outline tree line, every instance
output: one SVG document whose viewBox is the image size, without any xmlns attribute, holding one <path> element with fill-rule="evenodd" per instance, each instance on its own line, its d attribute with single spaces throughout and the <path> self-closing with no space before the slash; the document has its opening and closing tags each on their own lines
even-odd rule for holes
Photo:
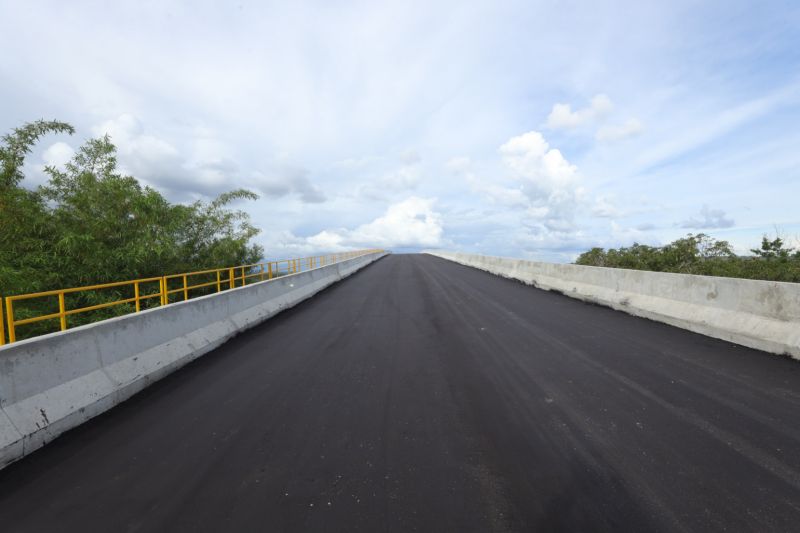
<svg viewBox="0 0 800 533">
<path fill-rule="evenodd" d="M 753 255 L 745 256 L 736 255 L 728 241 L 718 240 L 702 233 L 691 234 L 660 247 L 643 245 L 636 243 L 629 247 L 605 249 L 597 247 L 581 254 L 574 263 L 581 265 L 654 271 L 789 282 L 800 282 L 800 251 L 787 246 L 784 240 L 778 236 L 774 237 L 763 236 L 761 246 L 750 250 Z"/>
<path fill-rule="evenodd" d="M 119 171 L 116 148 L 108 136 L 86 140 L 63 169 L 48 165 L 44 170 L 48 181 L 34 190 L 22 186 L 26 158 L 40 139 L 47 134 L 75 134 L 75 129 L 66 122 L 38 120 L 15 129 L 0 139 L 0 295 L 5 296 L 158 276 L 175 273 L 254 263 L 262 258 L 264 249 L 250 241 L 259 232 L 245 212 L 231 207 L 234 201 L 258 199 L 254 193 L 240 189 L 222 194 L 210 201 L 197 201 L 187 204 L 172 203 L 160 192 Z M 81 295 L 70 304 L 73 308 L 128 297 L 120 291 Z M 19 307 L 20 318 L 37 315 L 52 307 L 52 302 L 32 302 Z M 131 309 L 110 307 L 104 314 L 120 314 Z M 83 319 L 77 314 L 72 325 Z"/>
</svg>

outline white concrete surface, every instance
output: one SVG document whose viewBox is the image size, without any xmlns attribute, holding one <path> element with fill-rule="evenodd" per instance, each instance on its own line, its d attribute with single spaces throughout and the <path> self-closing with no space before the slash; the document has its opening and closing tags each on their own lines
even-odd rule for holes
<svg viewBox="0 0 800 533">
<path fill-rule="evenodd" d="M 385 255 L 374 253 L 307 271 L 178 303 L 10 344 L 0 348 L 0 468 L 32 452 L 61 434 L 123 401 L 152 383 L 213 349 L 237 334 L 304 300 Z"/>
<path fill-rule="evenodd" d="M 800 360 L 800 284 L 738 279 L 549 263 L 444 251 L 428 251 L 429 254 L 542 288 L 561 292 L 568 296 L 604 305 L 635 315 L 666 323 L 702 334 L 773 353 L 784 354 Z"/>
</svg>

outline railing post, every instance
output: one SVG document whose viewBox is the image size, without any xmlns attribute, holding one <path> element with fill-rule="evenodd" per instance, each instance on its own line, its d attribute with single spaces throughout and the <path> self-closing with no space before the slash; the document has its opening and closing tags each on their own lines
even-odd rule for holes
<svg viewBox="0 0 800 533">
<path fill-rule="evenodd" d="M 135 283 L 134 281 L 134 286 L 135 306 L 136 312 L 140 312 L 140 296 L 139 283 L 137 280 Z"/>
<path fill-rule="evenodd" d="M 270 280 L 273 278 L 272 263 L 268 263 L 268 279 Z"/>
<path fill-rule="evenodd" d="M 183 276 L 183 283 L 184 301 L 188 300 L 188 283 L 187 276 L 185 273 Z"/>
<path fill-rule="evenodd" d="M 0 347 L 6 343 L 5 336 L 5 319 L 3 315 L 3 301 L 1 296 L 0 299 Z"/>
<path fill-rule="evenodd" d="M 229 268 L 229 285 L 231 289 L 236 287 L 235 286 L 234 270 L 231 266 L 231 268 Z"/>
<path fill-rule="evenodd" d="M 58 293 L 59 304 L 60 326 L 62 332 L 67 329 L 65 310 L 66 312 L 65 305 L 65 299 L 64 292 L 62 291 Z"/>
<path fill-rule="evenodd" d="M 161 289 L 160 293 L 161 297 L 161 305 L 163 306 L 168 304 L 167 282 L 167 278 L 162 276 L 161 281 Z"/>
<path fill-rule="evenodd" d="M 6 297 L 6 312 L 8 332 L 8 343 L 12 343 L 16 341 L 15 334 L 15 329 L 13 309 L 13 302 L 10 297 Z"/>
<path fill-rule="evenodd" d="M 242 282 L 242 286 L 246 286 L 245 267 L 241 267 Z"/>
<path fill-rule="evenodd" d="M 260 274 L 260 281 L 264 281 L 264 277 L 265 269 L 264 263 L 261 263 L 260 266 L 261 267 Z"/>
<path fill-rule="evenodd" d="M 216 271 L 216 275 L 217 281 L 216 279 L 217 288 L 217 292 L 221 292 L 221 271 L 219 270 Z"/>
</svg>

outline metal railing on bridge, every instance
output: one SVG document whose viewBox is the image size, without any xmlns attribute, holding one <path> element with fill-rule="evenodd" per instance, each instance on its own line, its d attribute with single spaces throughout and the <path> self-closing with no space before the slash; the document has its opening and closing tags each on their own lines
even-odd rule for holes
<svg viewBox="0 0 800 533">
<path fill-rule="evenodd" d="M 264 262 L 247 265 L 197 271 L 80 287 L 9 296 L 4 299 L 0 297 L 0 345 L 16 342 L 18 336 L 17 327 L 49 321 L 59 321 L 50 329 L 64 331 L 70 327 L 69 318 L 80 314 L 80 325 L 140 311 L 238 287 L 312 269 L 381 250 L 361 250 L 327 255 Z M 48 298 L 51 310 L 27 310 L 22 318 L 16 315 L 22 302 L 40 301 Z M 68 296 L 82 304 L 91 304 L 69 308 Z M 106 310 L 102 316 L 88 317 L 87 313 Z M 51 332 L 41 331 L 27 336 L 32 337 Z M 107 301 L 109 290 L 116 299 Z"/>
</svg>

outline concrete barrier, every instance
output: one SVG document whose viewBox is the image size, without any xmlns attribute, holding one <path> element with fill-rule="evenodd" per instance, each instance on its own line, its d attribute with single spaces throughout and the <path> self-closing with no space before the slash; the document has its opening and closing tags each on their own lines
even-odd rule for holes
<svg viewBox="0 0 800 533">
<path fill-rule="evenodd" d="M 608 306 L 615 309 L 742 345 L 778 354 L 784 354 L 800 360 L 800 284 L 584 266 L 568 264 L 558 264 L 444 251 L 428 251 L 429 254 L 549 290 L 559 291 L 568 296 Z"/>
<path fill-rule="evenodd" d="M 152 383 L 215 348 L 237 334 L 306 299 L 323 289 L 382 257 L 386 253 L 374 253 L 311 270 L 210 295 L 23 341 L 0 347 L 0 468 L 32 452 L 61 434 L 123 401 Z"/>
</svg>

